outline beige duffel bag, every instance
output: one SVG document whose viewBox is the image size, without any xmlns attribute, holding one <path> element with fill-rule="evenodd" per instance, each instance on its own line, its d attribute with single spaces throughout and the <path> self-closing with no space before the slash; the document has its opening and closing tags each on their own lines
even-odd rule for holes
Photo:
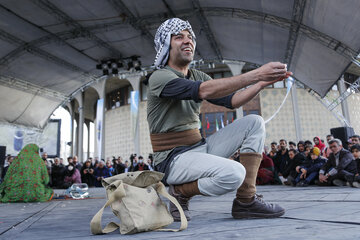
<svg viewBox="0 0 360 240">
<path fill-rule="evenodd" d="M 161 180 L 164 174 L 159 172 L 151 171 L 139 171 L 120 174 L 103 180 L 101 184 L 105 187 L 108 200 L 92 219 L 90 225 L 92 234 L 103 234 L 111 232 L 120 227 L 120 234 L 131 234 L 139 232 L 150 231 L 154 230 L 159 231 L 179 231 L 187 228 L 187 220 L 181 207 L 175 198 L 169 195 Z M 173 223 L 174 220 L 168 211 L 167 207 L 160 198 L 159 194 L 168 199 L 177 206 L 181 216 L 181 224 L 179 229 L 163 229 L 163 227 Z M 120 224 L 111 222 L 102 230 L 101 220 L 104 209 L 110 205 L 113 212 L 120 220 Z"/>
</svg>

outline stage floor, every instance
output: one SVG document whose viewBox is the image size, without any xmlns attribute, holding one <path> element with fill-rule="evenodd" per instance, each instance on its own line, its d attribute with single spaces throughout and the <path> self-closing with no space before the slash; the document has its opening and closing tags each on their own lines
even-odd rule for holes
<svg viewBox="0 0 360 240">
<path fill-rule="evenodd" d="M 0 204 L 0 239 L 171 239 L 195 239 L 199 240 L 208 239 L 299 239 L 303 240 L 314 239 L 360 239 L 360 189 L 345 187 L 317 187 L 297 188 L 285 186 L 258 186 L 258 193 L 263 194 L 265 200 L 278 203 L 286 209 L 286 213 L 283 217 L 274 219 L 242 220 L 233 219 L 230 212 L 233 198 L 235 193 L 231 193 L 218 197 L 211 197 L 197 196 L 192 199 L 190 206 L 192 217 L 187 230 L 180 232 L 150 232 L 121 236 L 118 231 L 105 235 L 99 235 L 95 236 L 90 233 L 89 224 L 92 217 L 105 203 L 105 192 L 102 188 L 90 189 L 90 194 L 96 199 L 56 201 L 41 203 L 26 203 Z M 102 221 L 104 224 L 110 221 L 119 221 L 108 208 L 104 213 Z M 174 227 L 179 226 L 175 223 L 169 226 Z M 56 190 L 57 193 L 63 190 Z"/>
</svg>

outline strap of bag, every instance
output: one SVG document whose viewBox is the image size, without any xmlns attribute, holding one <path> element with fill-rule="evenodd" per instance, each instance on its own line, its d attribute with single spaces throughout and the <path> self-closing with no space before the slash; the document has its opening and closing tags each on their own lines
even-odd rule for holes
<svg viewBox="0 0 360 240">
<path fill-rule="evenodd" d="M 156 191 L 161 195 L 169 200 L 176 206 L 179 211 L 180 215 L 181 224 L 179 229 L 166 229 L 160 228 L 162 229 L 157 229 L 154 231 L 168 231 L 177 232 L 186 229 L 188 225 L 188 222 L 186 217 L 182 208 L 176 199 L 167 192 L 165 187 L 163 183 L 162 182 L 158 182 L 156 185 Z"/>
<path fill-rule="evenodd" d="M 102 229 L 101 224 L 101 220 L 103 213 L 104 209 L 109 206 L 114 202 L 121 199 L 122 198 L 126 195 L 123 185 L 123 183 L 121 183 L 115 191 L 110 195 L 108 200 L 105 204 L 95 215 L 92 219 L 90 223 L 90 226 L 92 234 L 104 234 L 112 232 L 119 228 L 120 226 L 119 224 L 114 222 L 110 222 L 104 229 Z"/>
</svg>

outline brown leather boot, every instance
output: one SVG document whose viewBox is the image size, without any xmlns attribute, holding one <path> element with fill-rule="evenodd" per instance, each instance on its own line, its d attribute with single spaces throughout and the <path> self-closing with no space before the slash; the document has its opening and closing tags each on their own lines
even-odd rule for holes
<svg viewBox="0 0 360 240">
<path fill-rule="evenodd" d="M 273 204 L 267 203 L 258 195 L 256 195 L 256 180 L 257 174 L 260 164 L 262 160 L 262 154 L 256 153 L 240 153 L 240 163 L 244 166 L 246 170 L 246 174 L 245 179 L 243 183 L 237 191 L 236 196 L 233 202 L 232 211 L 232 216 L 239 219 L 242 218 L 265 218 L 278 217 L 284 214 L 285 210 L 277 204 Z"/>
<path fill-rule="evenodd" d="M 190 213 L 189 210 L 189 202 L 192 196 L 199 195 L 201 194 L 198 188 L 198 184 L 196 180 L 192 182 L 179 185 L 170 185 L 169 188 L 169 194 L 176 198 L 183 209 L 185 215 L 188 221 L 191 219 Z M 180 214 L 178 210 L 174 204 L 170 202 L 170 205 L 169 210 L 174 219 L 174 221 L 180 221 Z"/>
</svg>

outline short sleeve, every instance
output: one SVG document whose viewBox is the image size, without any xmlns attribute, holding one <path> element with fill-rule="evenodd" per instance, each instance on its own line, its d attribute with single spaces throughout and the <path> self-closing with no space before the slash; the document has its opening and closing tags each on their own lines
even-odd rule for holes
<svg viewBox="0 0 360 240">
<path fill-rule="evenodd" d="M 159 69 L 153 73 L 149 79 L 149 88 L 150 94 L 160 97 L 160 95 L 167 84 L 168 83 L 172 80 L 179 78 L 176 74 L 168 70 L 164 69 Z"/>
</svg>

